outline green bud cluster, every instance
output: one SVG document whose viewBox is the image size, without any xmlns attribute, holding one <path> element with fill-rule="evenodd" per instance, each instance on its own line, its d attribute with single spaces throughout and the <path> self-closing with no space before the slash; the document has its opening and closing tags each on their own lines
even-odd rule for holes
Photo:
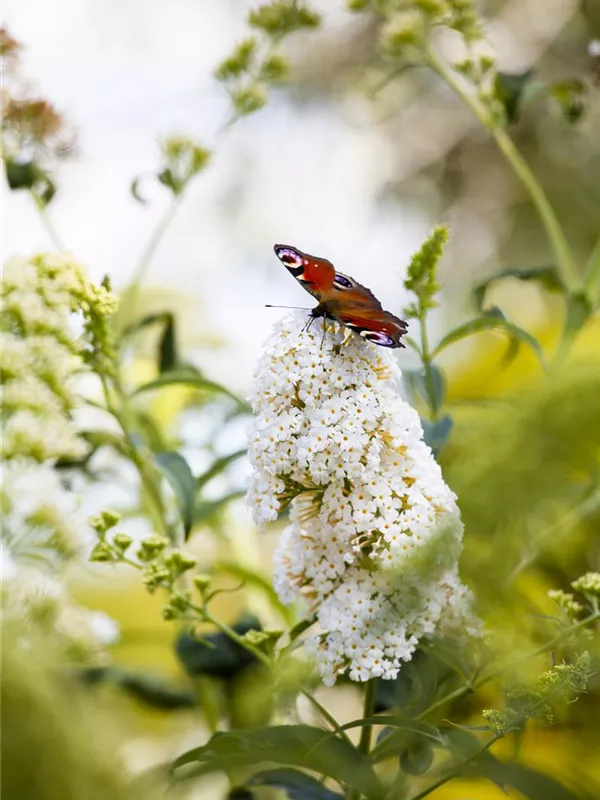
<svg viewBox="0 0 600 800">
<path fill-rule="evenodd" d="M 111 510 L 104 510 L 97 516 L 90 518 L 89 522 L 91 526 L 98 534 L 102 539 L 107 531 L 111 529 L 117 525 L 121 518 L 121 514 L 118 513 Z"/>
<path fill-rule="evenodd" d="M 291 0 L 276 0 L 266 3 L 251 11 L 248 18 L 249 25 L 262 31 L 273 39 L 285 36 L 302 29 L 318 27 L 320 20 L 319 15 L 302 2 L 295 2 Z"/>
<path fill-rule="evenodd" d="M 566 593 L 561 590 L 552 590 L 547 593 L 550 599 L 554 600 L 564 614 L 571 620 L 576 619 L 579 615 L 583 608 L 574 598 L 573 593 Z"/>
<path fill-rule="evenodd" d="M 285 56 L 275 48 L 283 38 L 297 31 L 317 27 L 321 18 L 304 3 L 287 0 L 276 0 L 261 5 L 249 12 L 248 25 L 261 33 L 260 39 L 251 36 L 238 43 L 231 54 L 220 64 L 215 73 L 217 79 L 223 83 L 229 94 L 233 105 L 234 118 L 243 116 L 256 112 L 266 104 L 268 97 L 268 87 L 286 80 L 289 73 L 289 63 Z"/>
<path fill-rule="evenodd" d="M 406 56 L 408 47 L 421 45 L 424 39 L 426 27 L 424 18 L 418 11 L 412 10 L 395 15 L 384 25 L 381 34 L 381 46 L 383 54 L 390 59 L 398 59 Z"/>
<path fill-rule="evenodd" d="M 405 288 L 416 295 L 418 302 L 409 306 L 404 312 L 406 317 L 419 318 L 428 310 L 436 306 L 435 294 L 441 289 L 437 279 L 437 267 L 443 253 L 444 246 L 448 240 L 448 230 L 446 226 L 437 226 L 423 245 L 413 256 L 408 268 L 407 278 L 404 283 Z"/>
<path fill-rule="evenodd" d="M 259 630 L 251 629 L 244 635 L 243 639 L 249 644 L 270 656 L 274 653 L 276 644 L 283 635 L 283 630 L 267 629 Z"/>
<path fill-rule="evenodd" d="M 592 675 L 590 654 L 585 651 L 574 663 L 557 665 L 541 674 L 532 688 L 518 687 L 507 692 L 507 707 L 504 711 L 494 710 L 485 710 L 481 713 L 492 729 L 502 734 L 513 732 L 522 728 L 527 720 L 537 719 L 548 725 L 555 721 L 556 712 L 560 706 L 573 701 L 580 694 L 586 691 L 589 679 Z"/>
<path fill-rule="evenodd" d="M 160 142 L 163 165 L 158 174 L 158 180 L 176 196 L 182 193 L 190 181 L 206 167 L 210 159 L 211 152 L 187 135 L 171 135 Z"/>
<path fill-rule="evenodd" d="M 191 599 L 188 592 L 173 592 L 164 606 L 162 610 L 162 615 L 165 620 L 172 620 L 180 618 L 190 607 L 191 603 Z"/>
<path fill-rule="evenodd" d="M 582 594 L 592 602 L 595 600 L 597 602 L 600 598 L 600 573 L 589 572 L 572 583 L 572 588 L 576 591 Z"/>
<path fill-rule="evenodd" d="M 121 532 L 117 532 L 109 539 L 106 534 L 113 529 L 121 519 L 121 515 L 117 512 L 106 510 L 89 520 L 91 527 L 96 531 L 99 540 L 93 549 L 90 555 L 90 561 L 95 562 L 101 562 L 118 563 L 124 560 L 127 551 L 131 545 L 133 540 L 128 534 Z"/>
<path fill-rule="evenodd" d="M 167 550 L 169 540 L 162 536 L 153 534 L 143 540 L 137 553 L 137 558 L 145 564 L 142 570 L 144 584 L 150 593 L 161 587 L 163 588 L 172 589 L 176 581 L 187 571 L 195 567 L 197 562 L 190 554 L 178 549 Z"/>
</svg>

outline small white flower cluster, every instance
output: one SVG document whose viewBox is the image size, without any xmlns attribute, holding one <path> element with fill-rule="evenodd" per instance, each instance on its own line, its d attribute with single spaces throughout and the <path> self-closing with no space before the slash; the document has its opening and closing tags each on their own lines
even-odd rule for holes
<svg viewBox="0 0 600 800">
<path fill-rule="evenodd" d="M 48 463 L 40 464 L 24 459 L 15 458 L 3 464 L 0 494 L 3 513 L 3 540 L 14 558 L 20 560 L 34 559 L 38 563 L 42 561 L 58 565 L 77 555 L 92 538 L 92 532 L 83 514 L 79 510 L 77 497 L 63 487 L 57 471 Z"/>
<path fill-rule="evenodd" d="M 83 368 L 82 355 L 85 343 L 72 328 L 73 313 L 82 310 L 92 310 L 95 315 L 112 313 L 116 302 L 109 292 L 88 282 L 80 265 L 67 255 L 39 255 L 31 259 L 13 258 L 4 265 L 1 283 L 2 307 L 2 353 L 1 376 L 3 413 L 2 458 L 27 457 L 40 462 L 56 458 L 79 459 L 87 453 L 88 445 L 78 436 L 70 414 L 76 405 L 74 386 L 75 375 Z"/>
<path fill-rule="evenodd" d="M 303 597 L 317 614 L 320 631 L 307 637 L 306 646 L 316 659 L 325 683 L 330 685 L 344 672 L 359 682 L 374 677 L 395 678 L 403 661 L 409 661 L 422 636 L 466 630 L 472 625 L 468 590 L 461 584 L 457 571 L 463 528 L 453 492 L 447 487 L 429 447 L 423 441 L 419 416 L 398 394 L 399 370 L 391 354 L 334 325 L 323 338 L 318 325 L 306 331 L 303 316 L 295 314 L 278 324 L 258 364 L 251 399 L 255 416 L 248 443 L 254 473 L 247 501 L 259 525 L 276 518 L 279 511 L 291 501 L 290 520 L 276 552 L 276 588 L 284 603 Z"/>
<path fill-rule="evenodd" d="M 49 636 L 68 660 L 77 663 L 95 664 L 104 662 L 106 658 L 106 648 L 119 640 L 119 625 L 103 612 L 90 610 L 74 603 L 69 597 L 61 582 L 36 568 L 19 567 L 13 568 L 2 584 L 2 603 L 5 622 L 18 624 L 21 640 L 27 642 L 33 637 L 42 637 L 47 642 Z"/>
<path fill-rule="evenodd" d="M 101 329 L 101 319 L 114 311 L 116 300 L 107 289 L 90 284 L 77 262 L 65 255 L 39 255 L 29 260 L 14 258 L 4 266 L 1 282 L 2 316 L 0 331 L 2 338 L 1 381 L 2 403 L 2 483 L 0 497 L 3 516 L 2 556 L 3 572 L 2 598 L 6 621 L 16 621 L 26 642 L 31 634 L 52 635 L 68 656 L 77 660 L 98 659 L 107 640 L 107 625 L 117 625 L 103 615 L 72 603 L 61 583 L 43 570 L 62 567 L 80 551 L 90 527 L 78 512 L 77 497 L 63 486 L 54 465 L 57 459 L 80 459 L 88 453 L 88 444 L 79 436 L 71 415 L 78 404 L 76 378 L 84 367 L 84 359 L 93 347 L 92 333 Z M 86 332 L 74 329 L 74 313 L 83 312 Z"/>
</svg>

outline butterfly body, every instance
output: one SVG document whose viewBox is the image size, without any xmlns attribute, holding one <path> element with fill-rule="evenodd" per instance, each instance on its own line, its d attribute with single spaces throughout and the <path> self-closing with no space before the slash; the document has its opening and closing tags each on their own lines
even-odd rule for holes
<svg viewBox="0 0 600 800">
<path fill-rule="evenodd" d="M 402 347 L 401 337 L 406 333 L 407 323 L 383 309 L 381 304 L 368 288 L 364 287 L 349 276 L 336 271 L 332 263 L 326 259 L 314 257 L 288 245 L 275 245 L 274 249 L 277 256 L 288 270 L 310 294 L 318 300 L 318 304 L 311 312 L 311 317 L 331 319 L 349 328 L 372 343 L 391 348 Z"/>
</svg>

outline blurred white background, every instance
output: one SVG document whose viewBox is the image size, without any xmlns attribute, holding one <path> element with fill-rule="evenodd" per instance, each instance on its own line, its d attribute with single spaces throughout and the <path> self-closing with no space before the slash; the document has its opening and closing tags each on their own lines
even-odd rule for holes
<svg viewBox="0 0 600 800">
<path fill-rule="evenodd" d="M 133 177 L 157 171 L 159 137 L 176 132 L 189 134 L 215 150 L 210 168 L 196 180 L 153 260 L 145 285 L 184 292 L 183 300 L 168 299 L 184 312 L 184 338 L 192 346 L 195 335 L 209 331 L 226 340 L 226 348 L 200 356 L 209 374 L 242 390 L 247 386 L 260 345 L 280 311 L 264 309 L 265 302 L 312 306 L 312 301 L 282 268 L 272 252 L 274 242 L 284 242 L 332 259 L 340 269 L 367 283 L 391 311 L 399 312 L 405 300 L 400 278 L 408 256 L 427 231 L 428 221 L 400 205 L 374 214 L 374 199 L 385 183 L 393 154 L 375 127 L 360 123 L 360 107 L 342 115 L 315 101 L 297 109 L 283 93 L 276 93 L 265 109 L 217 136 L 229 113 L 229 99 L 213 75 L 214 69 L 244 34 L 247 3 L 230 0 L 176 0 L 167 4 L 154 0 L 55 0 L 47 5 L 34 0 L 5 0 L 4 24 L 24 48 L 22 58 L 26 75 L 78 131 L 78 151 L 54 173 L 59 190 L 49 210 L 63 243 L 99 279 L 107 271 L 118 288 L 126 285 L 145 244 L 169 200 L 167 191 L 149 180 L 141 185 L 148 204 L 138 204 L 128 191 Z M 3 258 L 49 248 L 51 244 L 26 192 L 5 193 Z M 329 24 L 343 23 L 342 2 L 327 3 Z M 302 47 L 301 34 L 293 46 Z"/>
</svg>

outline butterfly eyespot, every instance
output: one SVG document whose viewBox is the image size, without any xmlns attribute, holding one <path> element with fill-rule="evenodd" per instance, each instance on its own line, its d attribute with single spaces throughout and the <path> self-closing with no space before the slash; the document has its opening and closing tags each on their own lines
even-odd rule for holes
<svg viewBox="0 0 600 800">
<path fill-rule="evenodd" d="M 350 289 L 353 285 L 351 280 L 344 276 L 336 273 L 333 282 L 337 289 L 338 288 Z"/>
</svg>

